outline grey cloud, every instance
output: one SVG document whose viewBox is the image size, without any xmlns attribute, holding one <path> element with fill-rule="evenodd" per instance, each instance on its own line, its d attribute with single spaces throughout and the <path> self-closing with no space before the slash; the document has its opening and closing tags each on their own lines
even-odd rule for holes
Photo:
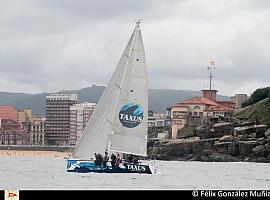
<svg viewBox="0 0 270 200">
<path fill-rule="evenodd" d="M 130 35 L 136 18 L 143 18 L 142 29 L 145 46 L 149 78 L 149 87 L 154 88 L 195 89 L 200 91 L 207 80 L 208 72 L 206 68 L 210 58 L 217 62 L 214 74 L 219 91 L 224 91 L 231 95 L 238 82 L 243 83 L 246 87 L 239 86 L 238 90 L 249 92 L 258 85 L 267 83 L 270 71 L 268 54 L 269 50 L 270 20 L 270 1 L 234 0 L 211 0 L 197 1 L 193 0 L 173 1 L 126 1 L 122 0 L 110 1 L 90 1 L 82 0 L 74 1 L 70 0 L 60 1 L 46 0 L 36 1 L 32 0 L 22 1 L 5 1 L 0 8 L 1 15 L 0 22 L 0 73 L 2 78 L 0 90 L 13 91 L 15 86 L 17 90 L 37 92 L 76 89 L 94 84 L 107 84 Z M 9 86 L 4 84 L 7 80 L 14 82 Z"/>
</svg>

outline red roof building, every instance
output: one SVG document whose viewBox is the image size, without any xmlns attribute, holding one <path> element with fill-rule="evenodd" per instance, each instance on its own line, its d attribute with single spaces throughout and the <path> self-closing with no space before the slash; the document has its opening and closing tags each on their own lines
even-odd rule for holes
<svg viewBox="0 0 270 200">
<path fill-rule="evenodd" d="M 185 100 L 180 102 L 181 103 L 177 103 L 176 105 L 179 104 L 183 106 L 187 104 L 199 104 L 204 105 L 202 104 L 209 105 L 218 105 L 218 103 L 209 99 L 204 97 L 199 97 L 198 96 L 188 99 Z"/>
<path fill-rule="evenodd" d="M 192 111 L 191 105 L 197 105 L 203 106 L 203 112 L 214 112 L 214 113 L 218 112 L 218 113 L 222 112 L 226 113 L 231 112 L 233 111 L 235 107 L 235 103 L 234 102 L 226 101 L 216 101 L 216 102 L 204 97 L 200 97 L 196 96 L 196 97 L 191 98 L 178 103 L 173 106 L 174 107 L 189 107 Z M 196 110 L 196 106 L 192 107 Z"/>
<path fill-rule="evenodd" d="M 15 121 L 18 121 L 18 114 L 17 110 L 14 106 L 8 105 L 0 105 L 0 118 L 3 119 L 11 119 Z"/>
<path fill-rule="evenodd" d="M 22 128 L 18 122 L 11 119 L 0 119 L 0 145 L 29 145 L 30 141 L 30 134 L 28 133 Z"/>
<path fill-rule="evenodd" d="M 235 103 L 231 101 L 220 101 L 216 100 L 216 94 L 217 90 L 203 90 L 203 96 L 201 97 L 197 96 L 189 99 L 184 100 L 172 106 L 171 110 L 172 126 L 172 138 L 177 140 L 178 136 L 178 130 L 191 123 L 195 123 L 196 119 L 196 118 L 209 117 L 217 117 L 219 116 L 224 117 L 226 116 L 233 111 L 235 107 Z"/>
</svg>

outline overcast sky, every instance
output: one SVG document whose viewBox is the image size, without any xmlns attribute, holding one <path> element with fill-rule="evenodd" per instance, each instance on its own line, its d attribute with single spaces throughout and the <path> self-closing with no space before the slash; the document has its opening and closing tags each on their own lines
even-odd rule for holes
<svg viewBox="0 0 270 200">
<path fill-rule="evenodd" d="M 146 54 L 149 82 L 149 88 L 177 89 L 188 90 L 200 90 L 208 87 L 208 78 L 209 74 L 207 67 L 209 60 L 213 60 L 217 63 L 214 72 L 214 88 L 224 95 L 233 95 L 237 93 L 252 93 L 256 88 L 270 86 L 270 1 L 266 0 L 162 0 L 98 0 L 94 1 L 88 0 L 0 0 L 0 91 L 33 93 L 50 92 L 88 87 L 93 84 L 106 86 L 126 45 L 135 25 L 135 19 L 142 18 L 142 31 Z"/>
</svg>

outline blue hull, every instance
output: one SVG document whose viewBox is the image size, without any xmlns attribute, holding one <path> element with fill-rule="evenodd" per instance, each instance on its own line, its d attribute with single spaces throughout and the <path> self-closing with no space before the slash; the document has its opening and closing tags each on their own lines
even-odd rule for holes
<svg viewBox="0 0 270 200">
<path fill-rule="evenodd" d="M 112 168 L 112 167 L 109 162 L 108 162 L 106 166 L 97 166 L 93 160 L 74 160 L 70 159 L 68 160 L 67 161 L 67 170 L 68 172 L 87 173 L 93 172 L 98 173 L 137 173 L 152 174 L 151 170 L 149 165 L 133 163 L 124 162 L 118 167 L 116 167 Z"/>
</svg>

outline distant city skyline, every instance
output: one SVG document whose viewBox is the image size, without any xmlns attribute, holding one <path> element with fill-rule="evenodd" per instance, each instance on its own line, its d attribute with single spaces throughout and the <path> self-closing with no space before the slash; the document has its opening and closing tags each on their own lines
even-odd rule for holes
<svg viewBox="0 0 270 200">
<path fill-rule="evenodd" d="M 193 0 L 173 1 L 150 0 L 126 1 L 122 0 L 110 1 L 86 1 L 82 0 L 74 1 L 33 0 L 25 1 L 14 0 L 3 2 L 0 8 L 2 15 L 0 22 L 1 26 L 0 35 L 1 44 L 0 51 L 0 92 L 20 92 L 33 94 L 47 92 L 53 93 L 63 90 L 75 90 L 93 85 L 107 85 L 135 24 L 135 19 L 142 18 L 142 32 L 146 53 L 149 89 L 172 89 L 201 91 L 199 90 L 209 88 L 208 72 L 207 67 L 210 60 L 215 61 L 216 68 L 213 72 L 213 88 L 218 90 L 218 94 L 232 96 L 236 93 L 245 93 L 249 95 L 257 88 L 269 86 L 270 62 L 269 56 L 270 32 L 270 2 L 265 0 L 222 0 L 218 1 L 212 0 L 199 1 Z"/>
</svg>

